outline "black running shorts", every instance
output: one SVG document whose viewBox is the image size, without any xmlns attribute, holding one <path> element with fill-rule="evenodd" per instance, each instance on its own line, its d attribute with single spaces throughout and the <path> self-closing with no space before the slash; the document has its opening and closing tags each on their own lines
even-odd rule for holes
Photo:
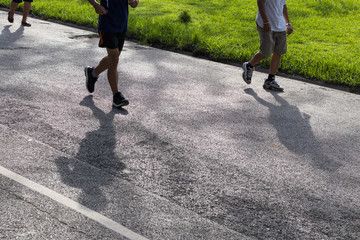
<svg viewBox="0 0 360 240">
<path fill-rule="evenodd" d="M 122 51 L 124 44 L 125 40 L 126 32 L 120 33 L 104 32 L 100 30 L 99 29 L 99 34 L 100 38 L 99 43 L 99 47 L 103 48 L 114 49 L 119 49 L 119 51 Z"/>
</svg>

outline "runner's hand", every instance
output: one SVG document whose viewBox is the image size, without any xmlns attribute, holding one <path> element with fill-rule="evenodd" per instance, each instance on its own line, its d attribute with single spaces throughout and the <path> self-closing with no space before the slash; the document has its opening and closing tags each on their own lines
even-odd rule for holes
<svg viewBox="0 0 360 240">
<path fill-rule="evenodd" d="M 95 6 L 94 4 L 95 12 L 100 15 L 104 15 L 107 14 L 107 10 L 102 6 L 100 4 L 96 4 Z"/>
<path fill-rule="evenodd" d="M 130 0 L 128 1 L 129 5 L 133 8 L 136 8 L 139 2 L 139 0 Z"/>
</svg>

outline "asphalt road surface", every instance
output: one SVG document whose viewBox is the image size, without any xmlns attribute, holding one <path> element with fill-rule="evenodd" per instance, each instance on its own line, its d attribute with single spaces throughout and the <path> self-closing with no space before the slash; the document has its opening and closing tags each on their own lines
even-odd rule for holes
<svg viewBox="0 0 360 240">
<path fill-rule="evenodd" d="M 353 94 L 280 76 L 277 81 L 286 89 L 283 93 L 266 91 L 261 87 L 266 74 L 255 71 L 252 85 L 245 84 L 241 78 L 242 70 L 237 66 L 223 64 L 144 46 L 128 41 L 121 56 L 119 66 L 119 87 L 131 103 L 124 109 L 112 109 L 112 97 L 105 73 L 101 75 L 93 94 L 86 92 L 83 68 L 88 65 L 93 66 L 105 55 L 105 49 L 98 49 L 94 32 L 31 18 L 33 26 L 28 29 L 20 26 L 21 17 L 16 15 L 14 24 L 7 23 L 7 11 L 0 10 L 0 239 L 283 239 L 360 239 L 360 95 Z"/>
</svg>

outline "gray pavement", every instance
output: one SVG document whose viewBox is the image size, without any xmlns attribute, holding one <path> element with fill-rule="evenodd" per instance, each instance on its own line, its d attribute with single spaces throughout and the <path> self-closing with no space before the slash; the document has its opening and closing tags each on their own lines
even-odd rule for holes
<svg viewBox="0 0 360 240">
<path fill-rule="evenodd" d="M 111 92 L 104 73 L 100 78 L 92 95 L 86 92 L 83 68 L 87 65 L 94 66 L 106 52 L 98 47 L 94 32 L 31 18 L 32 28 L 20 27 L 20 16 L 16 14 L 15 23 L 9 24 L 6 20 L 7 12 L 0 9 L 0 166 L 14 172 L 112 220 L 147 239 L 360 239 L 360 164 L 359 157 L 360 135 L 360 96 L 279 76 L 278 81 L 286 90 L 282 93 L 266 91 L 261 87 L 266 74 L 255 71 L 252 85 L 246 85 L 241 78 L 242 70 L 238 67 L 209 61 L 140 45 L 127 41 L 119 63 L 119 83 L 121 91 L 130 101 L 130 105 L 122 110 L 111 108 Z M 70 208 L 5 176 L 0 173 L 0 239 L 126 239 L 124 236 Z"/>
</svg>

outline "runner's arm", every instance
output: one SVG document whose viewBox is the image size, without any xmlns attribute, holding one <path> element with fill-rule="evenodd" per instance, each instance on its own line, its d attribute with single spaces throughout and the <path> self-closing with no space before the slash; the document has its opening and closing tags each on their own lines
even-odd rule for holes
<svg viewBox="0 0 360 240">
<path fill-rule="evenodd" d="M 88 1 L 94 8 L 96 13 L 100 15 L 102 15 L 107 14 L 107 10 L 102 6 L 95 0 L 88 0 Z"/>
</svg>

